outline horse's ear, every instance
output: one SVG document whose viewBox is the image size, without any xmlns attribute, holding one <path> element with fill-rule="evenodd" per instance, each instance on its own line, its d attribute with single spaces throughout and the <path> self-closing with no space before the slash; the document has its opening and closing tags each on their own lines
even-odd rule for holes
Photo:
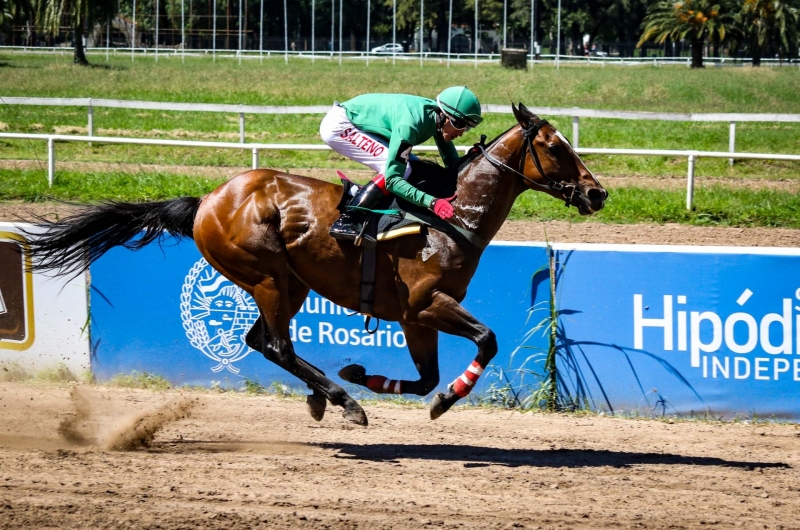
<svg viewBox="0 0 800 530">
<path fill-rule="evenodd" d="M 534 117 L 536 115 L 528 109 L 521 101 L 519 104 L 519 110 L 524 114 L 530 117 Z"/>
<path fill-rule="evenodd" d="M 524 107 L 520 102 L 520 108 L 519 108 L 512 103 L 512 109 L 513 113 L 519 124 L 525 127 L 529 120 L 525 113 L 521 109 L 524 109 Z"/>
</svg>

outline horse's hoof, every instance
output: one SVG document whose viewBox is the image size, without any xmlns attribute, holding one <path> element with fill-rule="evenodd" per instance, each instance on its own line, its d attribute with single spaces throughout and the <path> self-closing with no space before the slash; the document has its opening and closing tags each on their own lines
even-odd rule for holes
<svg viewBox="0 0 800 530">
<path fill-rule="evenodd" d="M 366 427 L 368 424 L 368 420 L 365 412 L 360 406 L 356 404 L 355 406 L 351 406 L 345 409 L 342 413 L 343 417 L 349 421 L 358 425 Z"/>
<path fill-rule="evenodd" d="M 323 419 L 327 403 L 327 401 L 322 395 L 312 394 L 306 396 L 307 409 L 314 420 L 319 421 Z"/>
<path fill-rule="evenodd" d="M 364 386 L 367 380 L 365 367 L 357 364 L 351 364 L 341 369 L 338 374 L 341 379 L 348 382 Z"/>
<path fill-rule="evenodd" d="M 437 393 L 431 401 L 430 412 L 430 416 L 431 420 L 435 420 L 450 409 L 451 407 L 459 398 L 455 393 L 450 392 L 446 395 L 442 393 Z"/>
</svg>

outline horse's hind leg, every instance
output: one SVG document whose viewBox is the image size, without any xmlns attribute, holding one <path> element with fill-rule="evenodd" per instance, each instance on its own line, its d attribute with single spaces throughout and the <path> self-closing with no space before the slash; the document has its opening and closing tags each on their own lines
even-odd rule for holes
<svg viewBox="0 0 800 530">
<path fill-rule="evenodd" d="M 392 380 L 380 375 L 367 375 L 364 367 L 356 364 L 348 366 L 339 371 L 339 376 L 346 381 L 364 386 L 377 393 L 412 394 L 424 396 L 430 393 L 439 383 L 438 351 L 438 332 L 434 329 L 419 325 L 401 322 L 406 338 L 407 345 L 413 361 L 420 375 L 420 379 L 415 381 L 399 380 Z"/>
<path fill-rule="evenodd" d="M 307 382 L 308 388 L 312 390 L 312 394 L 307 396 L 306 400 L 308 409 L 310 414 L 317 422 L 323 420 L 327 402 L 326 395 L 312 382 L 308 382 L 295 371 L 282 362 L 272 341 L 264 323 L 263 318 L 259 318 L 248 333 L 246 337 L 246 343 L 253 349 L 262 353 L 267 359 Z M 298 363 L 306 363 L 309 370 L 316 371 L 319 377 L 325 377 L 324 373 L 305 361 L 294 354 Z"/>
<path fill-rule="evenodd" d="M 316 396 L 320 395 L 335 405 L 344 407 L 343 416 L 350 421 L 362 425 L 367 425 L 367 418 L 362 408 L 340 387 L 331 381 L 319 370 L 295 354 L 289 335 L 289 325 L 292 314 L 289 306 L 288 271 L 286 276 L 276 278 L 268 276 L 253 288 L 253 295 L 262 315 L 247 335 L 246 341 L 250 347 L 260 352 L 269 360 L 277 364 L 303 381 L 314 391 Z"/>
<path fill-rule="evenodd" d="M 305 301 L 310 290 L 310 288 L 299 280 L 294 274 L 290 273 L 288 279 L 288 287 L 290 311 L 290 315 L 293 316 L 297 314 Z M 327 400 L 321 392 L 309 384 L 308 388 L 312 390 L 312 394 L 306 396 L 307 408 L 310 414 L 317 422 L 323 419 L 327 404 Z M 324 372 L 309 364 L 310 366 L 315 369 L 324 376 Z"/>
</svg>

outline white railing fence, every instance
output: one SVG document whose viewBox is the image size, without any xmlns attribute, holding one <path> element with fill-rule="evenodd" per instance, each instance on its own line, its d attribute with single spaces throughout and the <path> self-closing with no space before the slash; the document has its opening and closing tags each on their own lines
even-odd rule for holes
<svg viewBox="0 0 800 530">
<path fill-rule="evenodd" d="M 215 112 L 233 114 L 238 114 L 239 120 L 240 143 L 245 144 L 245 114 L 324 114 L 330 109 L 331 105 L 305 106 L 272 106 L 161 102 L 84 98 L 56 98 L 4 97 L 0 96 L 0 105 L 58 106 L 87 107 L 87 136 L 94 136 L 94 108 L 116 108 L 146 110 L 205 112 Z M 572 118 L 572 143 L 574 147 L 580 147 L 580 118 L 592 118 L 665 121 L 712 122 L 729 122 L 729 153 L 735 153 L 736 123 L 741 122 L 789 122 L 800 123 L 800 114 L 696 113 L 678 113 L 598 110 L 575 108 L 530 107 L 537 114 L 553 116 L 568 116 Z M 509 105 L 482 105 L 483 113 L 504 114 L 512 114 Z M 729 156 L 729 163 L 733 165 L 734 156 Z"/>
<path fill-rule="evenodd" d="M 114 144 L 156 145 L 178 147 L 228 148 L 252 150 L 252 169 L 259 168 L 259 153 L 263 150 L 299 150 L 322 151 L 331 149 L 325 144 L 272 144 L 190 141 L 82 136 L 12 133 L 0 133 L 0 138 L 46 141 L 48 152 L 48 183 L 51 188 L 55 179 L 56 156 L 55 141 L 74 142 L 92 142 Z M 729 158 L 800 161 L 800 155 L 719 152 L 674 150 L 620 149 L 596 148 L 575 148 L 577 153 L 585 154 L 688 157 L 688 168 L 686 203 L 687 210 L 691 210 L 693 202 L 696 161 L 700 158 Z M 414 149 L 425 152 L 437 151 L 436 146 L 419 146 Z M 465 152 L 470 146 L 458 146 L 457 149 Z"/>
<path fill-rule="evenodd" d="M 200 112 L 212 112 L 234 114 L 239 115 L 240 143 L 245 143 L 245 114 L 323 114 L 330 110 L 331 105 L 317 106 L 263 106 L 249 105 L 160 102 L 83 98 L 40 98 L 18 97 L 0 97 L 0 105 L 83 107 L 87 108 L 87 136 L 94 136 L 94 108 L 116 108 L 125 109 Z"/>
</svg>

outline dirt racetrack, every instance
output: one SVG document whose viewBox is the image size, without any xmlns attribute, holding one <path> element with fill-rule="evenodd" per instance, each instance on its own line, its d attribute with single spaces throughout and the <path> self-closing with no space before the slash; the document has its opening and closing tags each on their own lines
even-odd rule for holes
<svg viewBox="0 0 800 530">
<path fill-rule="evenodd" d="M 364 405 L 371 422 L 367 429 L 350 425 L 332 408 L 319 424 L 309 418 L 302 400 L 212 392 L 157 392 L 94 387 L 0 382 L 0 528 L 325 528 L 329 529 L 434 528 L 694 528 L 704 527 L 793 528 L 800 526 L 800 428 L 796 425 L 643 420 L 554 414 L 529 414 L 474 408 L 455 408 L 433 423 L 424 408 L 382 404 Z"/>
</svg>

